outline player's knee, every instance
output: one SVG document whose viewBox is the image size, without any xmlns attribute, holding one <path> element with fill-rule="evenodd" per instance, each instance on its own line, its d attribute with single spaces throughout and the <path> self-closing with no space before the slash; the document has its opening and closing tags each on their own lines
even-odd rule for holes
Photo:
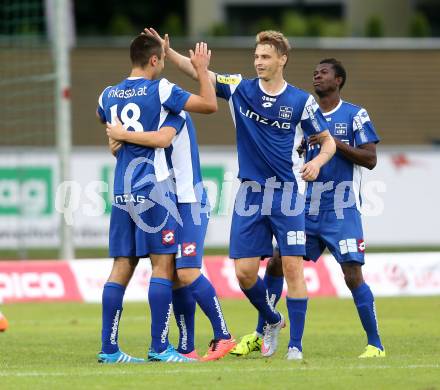
<svg viewBox="0 0 440 390">
<path fill-rule="evenodd" d="M 250 288 L 255 284 L 257 280 L 258 274 L 253 271 L 253 270 L 246 268 L 236 268 L 236 276 L 239 282 L 240 286 L 246 289 Z"/>
<path fill-rule="evenodd" d="M 167 279 L 172 280 L 174 275 L 174 262 L 164 261 L 158 261 L 154 260 L 156 261 L 152 261 L 152 276 L 154 277 Z"/>
<path fill-rule="evenodd" d="M 130 267 L 134 270 L 138 264 L 139 262 L 139 258 L 137 257 L 130 257 L 129 259 L 129 263 Z"/>
<path fill-rule="evenodd" d="M 359 287 L 364 281 L 362 273 L 361 266 L 357 264 L 346 264 L 348 265 L 343 265 L 342 268 L 344 275 L 345 282 L 347 286 L 350 290 L 353 290 Z"/>
<path fill-rule="evenodd" d="M 185 286 L 189 285 L 195 281 L 201 274 L 200 269 L 196 268 L 183 268 L 177 270 L 177 274 L 178 282 L 180 286 Z"/>
<path fill-rule="evenodd" d="M 347 287 L 351 290 L 353 290 L 359 287 L 363 282 L 363 278 L 359 278 L 358 276 L 354 276 L 350 275 L 351 276 L 345 276 L 345 280 Z"/>
<path fill-rule="evenodd" d="M 289 261 L 283 261 L 282 266 L 283 272 L 287 282 L 295 282 L 302 281 L 304 278 L 302 263 L 299 261 L 295 261 L 291 260 Z"/>
<path fill-rule="evenodd" d="M 276 252 L 272 258 L 270 258 L 269 262 L 268 262 L 266 271 L 268 275 L 272 276 L 279 277 L 283 276 L 283 268 L 281 258 L 278 252 Z"/>
<path fill-rule="evenodd" d="M 127 286 L 131 278 L 138 263 L 139 258 L 117 257 L 114 261 L 111 273 L 108 279 L 108 282 L 112 282 Z"/>
</svg>

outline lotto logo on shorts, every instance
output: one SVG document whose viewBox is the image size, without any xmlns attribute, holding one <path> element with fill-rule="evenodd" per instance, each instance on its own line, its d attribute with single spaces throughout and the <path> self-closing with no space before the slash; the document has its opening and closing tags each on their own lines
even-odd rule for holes
<svg viewBox="0 0 440 390">
<path fill-rule="evenodd" d="M 182 246 L 182 255 L 185 257 L 191 257 L 196 256 L 196 243 L 194 242 L 190 242 L 192 243 L 183 243 Z"/>
<path fill-rule="evenodd" d="M 305 245 L 306 237 L 305 232 L 303 231 L 288 231 L 287 234 L 287 244 L 290 245 Z"/>
<path fill-rule="evenodd" d="M 174 231 L 172 230 L 163 230 L 162 233 L 162 244 L 165 245 L 173 245 L 175 242 L 175 238 Z"/>
<path fill-rule="evenodd" d="M 357 239 L 358 248 L 359 252 L 365 252 L 366 246 L 366 245 L 363 239 L 359 239 L 358 241 Z"/>
<path fill-rule="evenodd" d="M 354 238 L 349 238 L 351 239 L 341 240 L 339 241 L 340 251 L 342 255 L 349 253 L 364 252 L 365 250 L 365 244 L 363 240 L 362 239 L 358 240 Z"/>
</svg>

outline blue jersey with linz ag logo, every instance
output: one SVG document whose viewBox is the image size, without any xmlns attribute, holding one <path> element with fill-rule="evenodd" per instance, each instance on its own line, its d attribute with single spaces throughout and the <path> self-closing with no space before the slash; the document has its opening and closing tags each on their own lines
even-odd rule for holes
<svg viewBox="0 0 440 390">
<path fill-rule="evenodd" d="M 240 74 L 228 75 L 216 74 L 216 90 L 218 96 L 228 100 L 236 130 L 239 170 L 238 177 L 243 180 L 252 180 L 264 185 L 267 179 L 274 177 L 279 182 L 293 182 L 297 191 L 303 193 L 305 189 L 305 184 L 299 173 L 302 163 L 297 151 L 303 137 L 322 132 L 327 129 L 326 122 L 315 100 L 312 95 L 287 83 L 277 95 L 272 95 L 264 91 L 260 79 L 243 79 Z"/>
<path fill-rule="evenodd" d="M 355 208 L 359 210 L 362 202 L 361 195 L 362 168 L 345 158 L 340 152 L 336 152 L 330 161 L 322 167 L 318 176 L 314 183 L 309 183 L 307 188 L 306 209 L 315 212 L 322 210 L 336 210 L 344 208 Z M 341 100 L 335 109 L 324 114 L 330 132 L 333 137 L 353 147 L 371 143 L 378 143 L 379 139 L 367 111 L 361 107 Z M 308 144 L 305 158 L 308 162 L 319 153 L 319 145 L 309 146 Z"/>
</svg>

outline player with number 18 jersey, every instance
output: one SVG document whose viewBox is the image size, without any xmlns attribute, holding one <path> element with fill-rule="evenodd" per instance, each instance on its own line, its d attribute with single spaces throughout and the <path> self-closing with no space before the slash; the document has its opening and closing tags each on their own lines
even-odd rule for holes
<svg viewBox="0 0 440 390">
<path fill-rule="evenodd" d="M 149 253 L 177 253 L 177 223 L 164 205 L 176 203 L 175 194 L 170 190 L 169 169 L 164 148 L 152 148 L 124 142 L 118 151 L 114 179 L 114 191 L 115 204 L 112 209 L 110 228 L 110 257 L 127 256 L 145 256 Z M 128 131 L 151 131 L 167 126 L 175 128 L 178 135 L 184 125 L 185 117 L 169 112 L 169 107 L 183 107 L 190 94 L 165 79 L 151 80 L 140 77 L 129 77 L 116 86 L 109 86 L 102 93 L 99 99 L 98 113 L 102 121 L 114 123 L 115 117 L 119 117 Z M 138 204 L 145 201 L 145 198 L 150 198 L 160 203 L 140 215 L 141 219 L 136 222 L 136 215 L 130 215 L 126 209 L 128 200 Z M 165 224 L 159 231 L 155 232 L 161 224 Z"/>
</svg>

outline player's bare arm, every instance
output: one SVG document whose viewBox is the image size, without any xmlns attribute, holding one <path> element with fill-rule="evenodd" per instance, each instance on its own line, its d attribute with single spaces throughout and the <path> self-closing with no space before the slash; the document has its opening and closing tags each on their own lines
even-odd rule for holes
<svg viewBox="0 0 440 390">
<path fill-rule="evenodd" d="M 346 158 L 352 162 L 356 164 L 371 170 L 377 165 L 376 143 L 369 143 L 361 145 L 357 147 L 353 147 L 344 143 L 339 140 L 335 140 L 336 144 L 337 150 L 340 153 Z"/>
<path fill-rule="evenodd" d="M 377 163 L 376 143 L 369 143 L 365 144 L 355 147 L 349 145 L 343 142 L 338 139 L 333 137 L 335 142 L 337 151 L 342 154 L 345 158 L 358 165 L 366 168 L 370 170 L 374 169 Z M 318 143 L 315 135 L 309 137 L 308 142 L 311 145 Z"/>
<path fill-rule="evenodd" d="M 164 38 L 161 37 L 157 31 L 152 28 L 145 28 L 144 33 L 148 35 L 154 36 L 155 38 L 160 40 L 165 50 L 166 58 L 176 65 L 178 68 L 180 70 L 188 76 L 197 81 L 199 78 L 199 76 L 191 61 L 190 57 L 185 56 L 177 52 L 170 47 L 170 43 L 168 34 L 165 34 Z M 215 88 L 216 78 L 215 73 L 211 71 L 208 71 L 210 81 Z"/>
<path fill-rule="evenodd" d="M 211 54 L 211 52 L 208 48 L 207 44 L 203 42 L 197 43 L 195 49 L 189 51 L 190 55 L 189 58 L 179 54 L 170 48 L 169 39 L 167 33 L 163 39 L 154 29 L 145 28 L 144 34 L 152 36 L 160 41 L 164 49 L 166 58 L 170 59 L 182 71 L 192 78 L 199 81 L 200 86 L 199 95 L 192 94 L 186 103 L 184 109 L 190 112 L 209 114 L 217 111 L 218 107 L 214 88 L 215 84 L 215 75 L 208 70 Z"/>
<path fill-rule="evenodd" d="M 307 181 L 311 181 L 315 180 L 319 174 L 320 168 L 328 162 L 332 158 L 336 151 L 336 146 L 335 142 L 333 138 L 330 134 L 328 130 L 327 130 L 315 135 L 309 137 L 315 137 L 316 143 L 320 143 L 320 153 L 313 159 L 307 163 L 303 165 L 300 171 L 302 179 Z"/>
<path fill-rule="evenodd" d="M 209 114 L 217 111 L 218 108 L 216 95 L 214 86 L 210 80 L 208 67 L 210 62 L 211 52 L 208 48 L 207 44 L 203 42 L 196 44 L 195 50 L 190 50 L 190 61 L 195 70 L 196 70 L 200 86 L 199 95 L 192 94 L 187 101 L 184 107 L 185 110 L 192 112 L 196 112 Z"/>
<path fill-rule="evenodd" d="M 122 142 L 120 142 L 116 140 L 109 137 L 108 141 L 109 143 L 109 148 L 113 156 L 116 156 L 117 151 L 122 147 Z M 101 124 L 105 124 L 105 122 L 103 122 L 98 112 L 99 111 L 96 111 L 96 115 L 98 119 Z"/>
<path fill-rule="evenodd" d="M 152 148 L 165 148 L 171 145 L 172 140 L 176 134 L 176 129 L 172 127 L 166 126 L 161 128 L 157 131 L 136 132 L 132 131 L 127 131 L 123 126 L 121 122 L 116 117 L 116 125 L 113 125 L 107 122 L 107 126 L 106 130 L 109 140 L 113 140 L 116 142 L 127 142 Z"/>
</svg>

